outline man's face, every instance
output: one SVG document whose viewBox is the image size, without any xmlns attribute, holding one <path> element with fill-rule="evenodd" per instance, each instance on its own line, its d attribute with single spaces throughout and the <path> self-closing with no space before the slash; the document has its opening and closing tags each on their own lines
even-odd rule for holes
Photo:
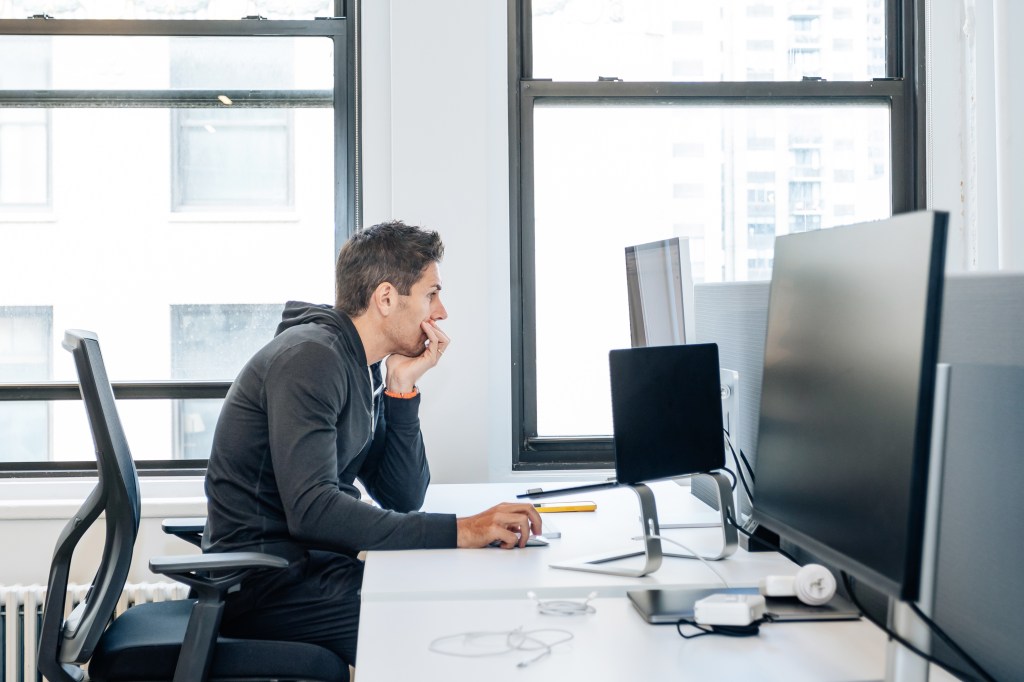
<svg viewBox="0 0 1024 682">
<path fill-rule="evenodd" d="M 412 357 L 419 356 L 423 351 L 427 337 L 420 325 L 425 321 L 445 320 L 447 316 L 446 310 L 440 299 L 441 283 L 438 264 L 433 262 L 424 269 L 419 280 L 411 287 L 409 295 L 397 294 L 397 310 L 389 317 L 388 334 L 395 352 L 401 355 Z"/>
</svg>

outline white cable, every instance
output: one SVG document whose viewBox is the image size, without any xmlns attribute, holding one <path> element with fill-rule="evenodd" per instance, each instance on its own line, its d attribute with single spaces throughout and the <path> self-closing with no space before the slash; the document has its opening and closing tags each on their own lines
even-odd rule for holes
<svg viewBox="0 0 1024 682">
<path fill-rule="evenodd" d="M 678 546 L 690 553 L 690 556 L 683 558 L 695 558 L 699 560 L 710 570 L 716 575 L 726 588 L 731 588 L 726 580 L 711 564 L 708 560 L 698 554 L 690 548 L 677 541 L 667 537 L 659 535 L 650 535 L 648 537 L 668 542 Z"/>
<path fill-rule="evenodd" d="M 552 653 L 553 647 L 568 642 L 574 638 L 573 633 L 564 629 L 545 628 L 525 631 L 522 626 L 509 631 L 472 631 L 439 637 L 430 642 L 428 650 L 444 655 L 468 658 L 477 658 L 501 655 L 513 651 L 522 651 L 526 652 L 541 651 L 537 656 L 518 662 L 517 667 L 523 668 Z M 482 640 L 497 637 L 505 638 L 503 642 L 495 645 L 501 647 L 489 651 L 469 652 L 463 650 L 445 649 L 442 643 L 461 639 L 463 649 L 476 644 Z M 536 635 L 541 633 L 560 633 L 562 637 L 554 641 L 548 642 Z"/>
<path fill-rule="evenodd" d="M 551 600 L 541 601 L 533 591 L 528 591 L 526 595 L 537 603 L 538 611 L 543 615 L 566 616 L 584 615 L 597 612 L 595 608 L 588 603 L 597 596 L 597 592 L 591 592 L 583 602 L 564 600 Z"/>
</svg>

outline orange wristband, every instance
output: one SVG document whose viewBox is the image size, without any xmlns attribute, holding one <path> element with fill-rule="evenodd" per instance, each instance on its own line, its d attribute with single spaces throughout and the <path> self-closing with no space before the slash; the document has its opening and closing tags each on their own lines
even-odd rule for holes
<svg viewBox="0 0 1024 682">
<path fill-rule="evenodd" d="M 389 390 L 385 390 L 384 393 L 385 395 L 393 398 L 402 399 L 410 399 L 416 397 L 419 393 L 418 387 L 414 387 L 412 391 L 407 393 L 394 392 Z"/>
</svg>

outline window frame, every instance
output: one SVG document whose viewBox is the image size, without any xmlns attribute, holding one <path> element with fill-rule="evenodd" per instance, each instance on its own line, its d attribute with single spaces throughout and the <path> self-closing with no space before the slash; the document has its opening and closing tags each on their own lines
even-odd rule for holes
<svg viewBox="0 0 1024 682">
<path fill-rule="evenodd" d="M 615 467 L 611 437 L 538 437 L 536 319 L 534 189 L 534 108 L 537 102 L 664 105 L 695 103 L 727 105 L 763 105 L 884 103 L 889 107 L 892 214 L 915 210 L 926 205 L 925 162 L 925 97 L 923 29 L 924 3 L 919 0 L 886 0 L 886 77 L 862 81 L 823 81 L 627 82 L 603 79 L 595 82 L 563 82 L 534 77 L 532 53 L 532 0 L 507 0 L 509 108 L 512 392 L 512 471 L 608 469 Z"/>
<path fill-rule="evenodd" d="M 237 107 L 334 107 L 334 235 L 335 251 L 362 226 L 362 209 L 359 197 L 361 166 L 359 135 L 360 100 L 359 95 L 359 0 L 334 0 L 335 17 L 300 20 L 270 20 L 259 18 L 232 20 L 126 20 L 29 18 L 25 19 L 0 19 L 0 35 L 224 37 L 324 37 L 334 40 L 334 90 L 246 91 L 224 90 L 0 90 L 0 107 L 88 108 L 93 107 L 154 107 L 179 108 L 206 107 L 220 95 L 227 95 Z M 231 381 L 191 381 L 157 380 L 113 383 L 116 399 L 136 400 L 217 399 L 226 397 Z M 0 401 L 80 400 L 78 382 L 47 381 L 31 383 L 0 383 Z M 0 478 L 77 476 L 97 470 L 95 461 L 0 462 Z M 205 475 L 206 460 L 138 460 L 137 465 L 142 475 Z"/>
</svg>

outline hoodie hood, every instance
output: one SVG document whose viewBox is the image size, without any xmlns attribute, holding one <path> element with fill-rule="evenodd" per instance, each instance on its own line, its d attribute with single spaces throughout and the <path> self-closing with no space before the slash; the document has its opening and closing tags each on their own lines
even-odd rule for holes
<svg viewBox="0 0 1024 682">
<path fill-rule="evenodd" d="M 325 304 L 315 304 L 299 301 L 287 301 L 282 315 L 282 319 L 277 328 L 275 336 L 280 334 L 289 328 L 304 324 L 313 323 L 324 325 L 339 330 L 351 325 L 344 325 L 340 314 L 331 307 Z"/>
<path fill-rule="evenodd" d="M 360 358 L 365 362 L 366 354 L 362 341 L 352 321 L 346 314 L 338 312 L 331 306 L 324 304 L 315 304 L 299 301 L 287 301 L 281 319 L 274 336 L 278 336 L 287 331 L 295 329 L 297 334 L 303 333 L 297 329 L 306 325 L 315 325 L 332 333 L 343 346 L 347 346 L 353 357 Z"/>
</svg>

